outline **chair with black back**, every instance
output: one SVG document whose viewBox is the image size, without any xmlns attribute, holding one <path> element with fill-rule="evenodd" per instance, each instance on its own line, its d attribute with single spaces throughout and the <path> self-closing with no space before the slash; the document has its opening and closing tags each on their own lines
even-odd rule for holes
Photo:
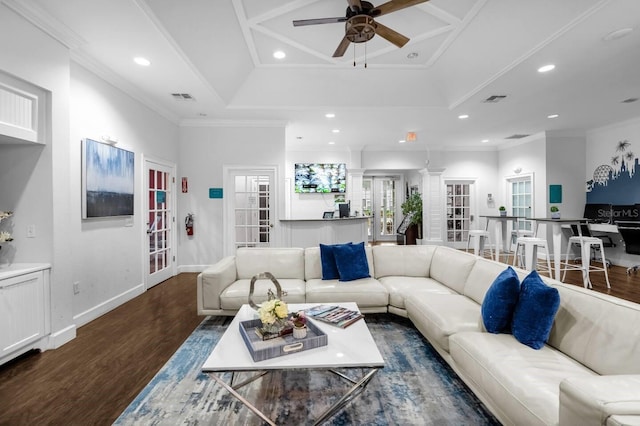
<svg viewBox="0 0 640 426">
<path fill-rule="evenodd" d="M 640 221 L 617 221 L 616 224 L 618 230 L 625 244 L 625 252 L 634 255 L 640 255 Z M 626 269 L 629 275 L 632 271 L 635 273 L 640 269 L 640 264 L 636 264 Z"/>
<path fill-rule="evenodd" d="M 593 223 L 612 223 L 612 204 L 601 204 L 589 203 L 585 205 L 583 217 L 590 220 Z"/>
</svg>

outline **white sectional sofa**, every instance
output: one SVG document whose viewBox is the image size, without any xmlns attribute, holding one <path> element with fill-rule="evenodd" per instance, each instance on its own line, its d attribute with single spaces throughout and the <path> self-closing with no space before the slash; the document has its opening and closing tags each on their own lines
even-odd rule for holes
<svg viewBox="0 0 640 426">
<path fill-rule="evenodd" d="M 547 344 L 539 351 L 523 345 L 510 334 L 493 334 L 486 331 L 483 324 L 481 306 L 486 292 L 506 265 L 443 246 L 377 246 L 365 249 L 371 277 L 353 281 L 322 280 L 319 248 L 297 248 L 239 249 L 236 256 L 225 258 L 198 275 L 198 313 L 204 315 L 232 315 L 247 301 L 251 276 L 261 272 L 272 272 L 287 293 L 286 300 L 292 303 L 356 302 L 364 313 L 388 312 L 408 318 L 500 421 L 508 425 L 607 425 L 640 424 L 640 305 L 542 277 L 544 282 L 559 291 L 560 303 Z M 266 294 L 270 281 L 258 281 L 254 295 Z M 516 270 L 521 281 L 527 275 L 526 271 Z"/>
</svg>

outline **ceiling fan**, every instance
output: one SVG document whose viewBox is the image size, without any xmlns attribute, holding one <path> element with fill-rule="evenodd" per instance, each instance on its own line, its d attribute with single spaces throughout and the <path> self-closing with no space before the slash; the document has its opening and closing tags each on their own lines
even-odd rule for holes
<svg viewBox="0 0 640 426">
<path fill-rule="evenodd" d="M 429 0 L 392 0 L 375 7 L 368 1 L 354 0 L 347 0 L 349 5 L 346 10 L 346 16 L 342 17 L 296 20 L 292 21 L 294 26 L 301 26 L 345 22 L 345 34 L 332 57 L 342 57 L 346 51 L 350 43 L 363 43 L 372 39 L 376 34 L 382 37 L 398 47 L 402 47 L 410 40 L 407 37 L 382 24 L 375 21 L 374 18 L 387 14 L 428 1 Z"/>
</svg>

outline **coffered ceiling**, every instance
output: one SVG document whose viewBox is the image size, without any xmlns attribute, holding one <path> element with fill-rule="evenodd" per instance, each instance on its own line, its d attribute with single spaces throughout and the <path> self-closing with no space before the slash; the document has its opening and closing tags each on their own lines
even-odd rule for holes
<svg viewBox="0 0 640 426">
<path fill-rule="evenodd" d="M 576 132 L 640 116 L 640 102 L 623 102 L 640 96 L 640 0 L 432 0 L 375 19 L 411 39 L 400 49 L 377 35 L 367 43 L 351 44 L 342 58 L 331 57 L 345 33 L 345 23 L 293 27 L 292 20 L 346 16 L 347 0 L 1 0 L 15 12 L 21 14 L 70 47 L 74 59 L 179 125 L 286 125 L 287 148 L 291 150 L 375 150 L 492 149 L 513 142 L 510 136 L 535 134 L 544 131 Z M 132 61 L 139 56 L 149 59 L 152 65 L 143 68 Z M 542 75 L 536 69 L 551 62 L 557 68 Z M 409 132 L 416 132 L 416 142 L 398 143 Z M 275 59 L 274 51 L 284 51 L 286 58 Z"/>
</svg>

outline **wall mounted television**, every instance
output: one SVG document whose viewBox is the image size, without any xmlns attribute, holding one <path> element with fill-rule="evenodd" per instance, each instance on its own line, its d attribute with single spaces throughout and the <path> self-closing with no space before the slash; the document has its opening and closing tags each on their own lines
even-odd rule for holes
<svg viewBox="0 0 640 426">
<path fill-rule="evenodd" d="M 295 163 L 295 193 L 344 193 L 346 190 L 346 167 L 345 163 Z"/>
</svg>

